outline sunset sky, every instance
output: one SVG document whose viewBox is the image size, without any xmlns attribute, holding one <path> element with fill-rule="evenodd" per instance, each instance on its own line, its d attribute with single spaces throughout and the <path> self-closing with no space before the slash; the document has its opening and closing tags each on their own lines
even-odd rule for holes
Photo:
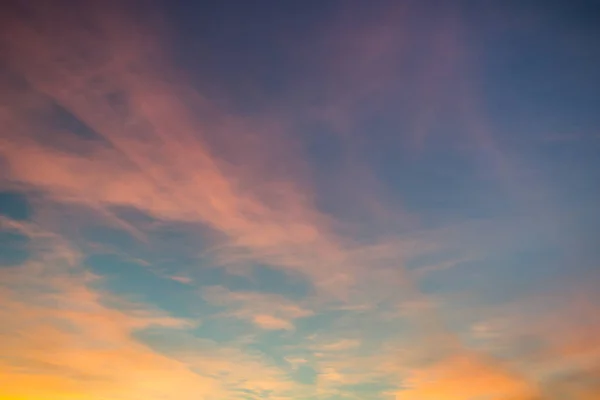
<svg viewBox="0 0 600 400">
<path fill-rule="evenodd" d="M 600 400 L 600 5 L 595 1 L 325 0 L 152 0 L 6 1 L 0 15 L 0 400 Z"/>
</svg>

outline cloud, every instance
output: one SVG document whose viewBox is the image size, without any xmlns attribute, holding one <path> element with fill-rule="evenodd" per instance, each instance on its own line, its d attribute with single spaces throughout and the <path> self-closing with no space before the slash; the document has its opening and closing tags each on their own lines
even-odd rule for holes
<svg viewBox="0 0 600 400">
<path fill-rule="evenodd" d="M 105 398 L 124 399 L 139 398 L 156 399 L 174 396 L 179 399 L 214 398 L 230 398 L 241 390 L 268 391 L 282 395 L 303 390 L 296 387 L 283 370 L 269 364 L 267 360 L 232 347 L 218 346 L 212 341 L 194 338 L 187 333 L 195 325 L 195 321 L 177 318 L 143 304 L 130 302 L 97 288 L 98 278 L 81 267 L 81 254 L 60 236 L 44 230 L 31 222 L 12 222 L 11 227 L 31 236 L 31 257 L 24 264 L 0 269 L 0 298 L 2 302 L 0 336 L 0 378 L 1 396 L 48 399 Z M 138 338 L 140 332 L 153 331 L 165 332 L 159 336 L 161 345 L 151 346 Z"/>
<path fill-rule="evenodd" d="M 191 278 L 183 276 L 171 276 L 170 278 L 175 281 L 185 284 L 189 284 L 193 282 L 193 281 Z"/>
<path fill-rule="evenodd" d="M 360 341 L 351 339 L 343 339 L 334 342 L 321 345 L 316 348 L 319 352 L 326 351 L 346 351 L 360 346 Z"/>
<path fill-rule="evenodd" d="M 402 252 L 411 252 L 417 245 L 393 239 L 383 247 L 349 240 L 335 232 L 333 221 L 316 208 L 312 186 L 293 172 L 277 173 L 278 159 L 273 160 L 272 137 L 282 137 L 275 148 L 289 155 L 287 135 L 277 118 L 240 117 L 185 87 L 187 81 L 171 68 L 152 31 L 146 31 L 131 21 L 125 21 L 109 12 L 79 11 L 90 19 L 82 20 L 47 9 L 47 14 L 33 21 L 13 19 L 5 29 L 11 33 L 11 40 L 2 42 L 8 50 L 10 67 L 22 73 L 29 84 L 29 97 L 9 105 L 2 117 L 11 131 L 0 140 L 0 151 L 7 164 L 11 179 L 39 191 L 53 201 L 82 206 L 111 215 L 114 207 L 124 207 L 138 211 L 160 221 L 200 225 L 216 232 L 220 242 L 209 250 L 212 261 L 219 265 L 264 263 L 287 272 L 307 276 L 317 288 L 320 296 L 340 298 L 345 302 L 373 303 L 397 290 L 396 283 L 403 280 L 401 271 L 397 271 Z M 314 314 L 312 307 L 297 304 L 278 296 L 214 288 L 203 292 L 206 300 L 225 307 L 224 315 L 250 322 L 262 330 L 294 330 L 296 321 Z M 362 382 L 373 377 L 358 365 L 342 370 L 323 363 L 321 381 L 337 385 Z M 89 132 L 87 136 L 50 125 L 56 105 L 65 110 Z M 164 362 L 186 369 L 188 363 L 209 367 L 200 357 L 180 364 L 170 359 Z M 54 31 L 44 26 L 50 18 L 63 29 Z M 49 143 L 41 139 L 51 130 L 58 142 Z M 359 287 L 367 294 L 349 290 L 359 278 Z M 210 381 L 206 392 L 223 390 Z M 91 48 L 98 52 L 88 59 L 84 50 Z M 230 372 L 246 383 L 250 380 L 238 372 Z M 295 156 L 285 159 L 287 165 L 296 165 Z M 129 347 L 128 329 L 121 333 Z M 319 299 L 314 302 L 322 307 L 328 301 Z M 139 329 L 149 327 L 140 321 Z"/>
<path fill-rule="evenodd" d="M 149 398 L 160 398 L 177 387 L 181 398 L 191 398 L 199 393 L 217 393 L 221 390 L 217 382 L 192 373 L 186 366 L 151 351 L 131 337 L 132 332 L 152 326 L 181 329 L 189 325 L 188 321 L 173 318 L 140 305 L 122 303 L 126 307 L 121 310 L 105 307 L 106 295 L 92 289 L 95 278 L 79 267 L 79 254 L 58 237 L 38 230 L 29 225 L 27 229 L 37 231 L 33 249 L 34 253 L 28 263 L 1 270 L 2 325 L 0 329 L 2 361 L 0 365 L 3 395 L 43 398 L 101 398 L 108 396 L 118 399 L 139 395 Z"/>
<path fill-rule="evenodd" d="M 146 10 L 135 16 L 115 2 L 57 7 L 23 2 L 23 9 L 11 8 L 0 23 L 0 48 L 7 57 L 0 81 L 0 121 L 5 129 L 0 138 L 0 187 L 29 193 L 37 202 L 0 219 L 1 227 L 29 239 L 8 247 L 22 251 L 0 270 L 0 319 L 0 385 L 3 395 L 51 399 L 214 398 L 358 398 L 363 390 L 376 398 L 532 400 L 554 390 L 576 400 L 589 400 L 597 393 L 598 337 L 594 306 L 584 302 L 544 319 L 533 311 L 521 319 L 495 318 L 486 296 L 474 297 L 470 279 L 486 272 L 489 260 L 500 253 L 520 254 L 535 242 L 565 247 L 554 213 L 540 190 L 529 187 L 513 160 L 499 148 L 483 115 L 469 71 L 457 15 L 429 19 L 419 28 L 425 8 L 381 3 L 369 17 L 351 6 L 341 19 L 327 20 L 326 32 L 299 57 L 319 65 L 316 82 L 289 89 L 295 93 L 268 111 L 239 113 L 227 101 L 196 92 L 196 79 L 175 65 L 167 30 Z M 515 219 L 502 213 L 478 219 L 444 212 L 453 186 L 429 194 L 420 171 L 445 170 L 437 150 L 459 154 L 472 149 L 523 204 Z M 241 330 L 221 331 L 118 296 L 104 289 L 103 277 L 91 274 L 82 261 L 90 248 L 95 255 L 113 252 L 135 262 L 161 279 L 127 281 L 131 293 L 142 287 L 154 300 L 164 285 L 191 293 L 190 307 L 208 324 L 234 320 Z M 259 265 L 308 280 L 311 286 L 299 299 L 247 289 Z M 339 160 L 307 153 L 304 133 L 317 124 L 316 142 L 329 134 L 340 149 Z M 469 133 L 454 136 L 451 144 L 435 132 L 440 119 L 449 111 Z M 92 244 L 86 234 L 92 222 L 108 228 Z M 175 246 L 164 263 L 166 235 L 173 242 L 189 240 L 190 246 Z M 301 384 L 292 378 L 302 365 L 315 385 Z M 527 307 L 529 300 L 518 297 L 509 315 Z M 420 192 L 412 209 L 403 203 L 410 191 Z M 533 337 L 541 349 L 525 349 L 524 336 Z M 106 263 L 125 276 L 127 267 L 108 259 Z M 166 234 L 153 236 L 157 226 L 172 228 Z M 416 145 L 420 156 L 432 149 L 432 159 L 414 157 Z M 22 205 L 25 201 L 12 194 L 3 198 Z M 458 267 L 465 261 L 474 265 L 467 274 Z M 460 184 L 470 181 L 472 171 L 459 177 Z"/>
<path fill-rule="evenodd" d="M 74 151 L 68 152 L 37 139 L 49 127 L 22 104 L 10 105 L 4 118 L 11 131 L 0 141 L 0 150 L 8 165 L 11 179 L 40 189 L 57 200 L 83 204 L 93 208 L 119 206 L 132 207 L 159 219 L 204 224 L 228 238 L 218 255 L 227 263 L 245 260 L 266 262 L 273 266 L 303 273 L 318 282 L 340 268 L 343 261 L 343 248 L 331 231 L 327 218 L 311 206 L 311 189 L 276 174 L 254 176 L 257 170 L 266 171 L 258 164 L 272 159 L 268 145 L 255 132 L 276 129 L 278 124 L 234 116 L 176 82 L 180 78 L 167 66 L 152 32 L 137 32 L 138 26 L 126 24 L 121 20 L 122 14 L 102 11 L 86 22 L 58 14 L 53 10 L 46 10 L 50 14 L 31 20 L 12 19 L 4 34 L 11 67 L 22 72 L 33 89 L 47 98 L 40 106 L 46 110 L 55 101 L 89 129 L 99 140 L 85 140 L 70 133 L 65 140 Z M 220 142 L 260 139 L 259 145 L 249 147 L 261 153 L 236 153 L 236 159 L 225 159 L 218 153 L 227 154 L 226 148 L 213 145 L 217 136 Z M 92 62 L 76 49 L 92 48 L 99 59 Z M 47 30 L 44 24 L 49 19 L 60 21 L 61 31 Z M 115 95 L 123 104 L 115 105 Z M 95 31 L 86 28 L 89 21 Z M 5 33 L 11 33 L 9 42 Z"/>
<path fill-rule="evenodd" d="M 260 314 L 253 316 L 252 321 L 258 326 L 264 329 L 269 330 L 293 330 L 293 325 L 289 322 L 280 318 L 275 317 L 271 315 L 265 314 Z"/>
<path fill-rule="evenodd" d="M 508 304 L 502 304 L 495 308 L 464 305 L 462 312 L 475 318 L 470 330 L 463 335 L 464 341 L 474 348 L 481 354 L 486 354 L 500 360 L 513 371 L 521 371 L 521 376 L 525 376 L 529 382 L 537 384 L 539 399 L 558 400 L 565 398 L 576 399 L 587 399 L 598 395 L 600 389 L 594 383 L 597 379 L 600 362 L 600 345 L 598 339 L 598 301 L 595 289 L 588 283 L 578 281 L 571 284 L 564 282 L 546 291 L 521 297 Z"/>
<path fill-rule="evenodd" d="M 313 311 L 305 308 L 287 299 L 282 296 L 255 292 L 232 292 L 223 287 L 217 286 L 203 289 L 203 297 L 208 301 L 216 305 L 224 306 L 227 310 L 224 314 L 237 318 L 249 321 L 261 328 L 269 330 L 294 330 L 293 320 L 295 320 L 313 315 Z"/>
<path fill-rule="evenodd" d="M 438 399 L 442 397 L 449 400 L 456 400 L 476 398 L 533 400 L 539 395 L 537 388 L 520 377 L 514 376 L 501 368 L 482 360 L 478 357 L 467 357 L 461 355 L 446 359 L 429 367 L 417 370 L 408 375 L 404 383 L 406 387 L 395 395 L 398 400 L 411 399 L 416 398 L 426 400 Z"/>
<path fill-rule="evenodd" d="M 9 106 L 3 116 L 11 130 L 0 142 L 0 151 L 7 163 L 11 179 L 39 190 L 57 201 L 83 205 L 110 214 L 113 207 L 128 207 L 164 221 L 196 224 L 214 231 L 220 242 L 207 251 L 215 264 L 228 266 L 264 263 L 292 274 L 303 274 L 324 294 L 349 299 L 351 286 L 369 281 L 390 282 L 401 280 L 402 270 L 396 261 L 384 271 L 375 271 L 368 266 L 384 264 L 383 259 L 398 260 L 423 243 L 411 244 L 411 238 L 383 237 L 384 247 L 350 238 L 338 229 L 337 221 L 321 212 L 315 205 L 315 187 L 298 171 L 287 171 L 303 161 L 287 131 L 288 123 L 279 116 L 241 117 L 186 87 L 186 78 L 170 64 L 163 41 L 151 26 L 130 21 L 123 10 L 112 10 L 99 7 L 80 11 L 86 20 L 52 10 L 32 10 L 36 17 L 28 20 L 15 17 L 7 21 L 5 41 L 10 67 L 22 73 L 29 85 L 35 108 L 23 99 Z M 371 51 L 371 43 L 382 43 L 360 76 L 369 76 L 370 65 L 384 63 L 398 32 L 391 22 L 380 30 L 368 25 L 365 30 L 375 29 L 354 51 Z M 57 103 L 92 133 L 93 139 L 49 128 L 45 115 Z M 59 144 L 40 140 L 49 130 L 57 131 Z M 278 151 L 287 156 L 285 172 L 277 173 L 280 162 Z M 60 22 L 62 30 L 54 31 L 45 26 L 49 19 Z M 278 152 L 269 151 L 274 142 Z"/>
</svg>

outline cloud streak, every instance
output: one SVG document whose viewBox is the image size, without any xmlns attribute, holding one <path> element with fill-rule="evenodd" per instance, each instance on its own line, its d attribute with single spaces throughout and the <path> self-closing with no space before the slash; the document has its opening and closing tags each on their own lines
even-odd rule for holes
<svg viewBox="0 0 600 400">
<path fill-rule="evenodd" d="M 205 21 L 188 28 L 176 5 L 105 2 L 48 5 L 16 0 L 0 22 L 0 50 L 7 55 L 0 66 L 0 192 L 0 233 L 11 241 L 0 252 L 0 397 L 24 399 L 291 399 L 392 399 L 589 400 L 598 395 L 597 299 L 583 282 L 598 279 L 586 269 L 598 263 L 592 246 L 577 246 L 582 224 L 570 221 L 577 204 L 551 198 L 543 163 L 557 164 L 562 149 L 515 149 L 492 104 L 499 87 L 486 54 L 469 34 L 480 31 L 498 41 L 461 6 L 440 7 L 383 1 L 368 7 L 353 3 L 334 12 L 308 4 L 300 11 L 278 5 L 268 12 L 297 15 L 302 35 L 283 17 L 263 19 L 244 9 L 185 8 L 191 14 L 234 21 L 240 37 Z M 270 78 L 251 85 L 264 87 L 264 102 L 253 104 L 226 84 L 256 77 L 276 58 Z M 247 55 L 247 64 L 197 72 L 189 59 L 228 60 L 227 54 Z M 593 204 L 594 193 L 573 190 L 573 196 Z M 12 210 L 18 202 L 28 202 L 19 213 Z M 566 294 L 567 280 L 576 288 Z"/>
<path fill-rule="evenodd" d="M 32 86 L 60 104 L 102 138 L 102 143 L 73 140 L 86 155 L 64 153 L 17 136 L 17 129 L 30 137 L 42 128 L 28 123 L 15 129 L 3 142 L 2 147 L 14 179 L 40 187 L 57 198 L 97 206 L 129 206 L 145 211 L 158 218 L 179 221 L 198 221 L 229 237 L 227 245 L 238 257 L 262 260 L 294 270 L 300 269 L 320 280 L 323 269 L 315 266 L 327 263 L 330 270 L 338 267 L 342 257 L 340 246 L 328 231 L 326 218 L 311 208 L 305 189 L 287 181 L 268 180 L 254 186 L 252 177 L 246 182 L 243 175 L 232 173 L 229 160 L 223 160 L 202 140 L 205 135 L 223 135 L 234 140 L 263 127 L 250 121 L 238 120 L 197 96 L 186 96 L 180 85 L 168 83 L 164 78 L 171 74 L 159 63 L 150 63 L 140 49 L 144 36 L 124 26 L 110 14 L 91 23 L 101 33 L 93 34 L 83 28 L 83 21 L 64 20 L 66 38 L 46 31 L 38 33 L 31 24 L 16 24 L 11 31 L 17 39 L 7 44 L 15 68 L 22 71 Z M 107 57 L 94 64 L 72 49 L 84 46 L 99 47 L 97 51 Z M 251 171 L 253 167 L 246 156 L 236 161 L 241 168 Z M 13 124 L 22 125 L 24 121 L 13 115 L 7 115 Z M 113 98 L 119 96 L 125 104 L 119 109 Z M 193 108 L 183 102 L 184 98 L 193 102 Z M 197 118 L 196 115 L 209 115 L 208 119 Z M 26 161 L 36 158 L 35 165 Z M 270 158 L 267 152 L 260 157 Z"/>
</svg>

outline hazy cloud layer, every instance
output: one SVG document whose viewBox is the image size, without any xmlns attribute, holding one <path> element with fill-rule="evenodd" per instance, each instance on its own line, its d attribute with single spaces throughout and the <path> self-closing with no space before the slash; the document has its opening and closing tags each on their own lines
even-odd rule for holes
<svg viewBox="0 0 600 400">
<path fill-rule="evenodd" d="M 599 34 L 584 6 L 538 8 L 526 5 L 435 5 L 429 2 L 282 2 L 190 4 L 183 2 L 10 2 L 0 21 L 0 303 L 0 399 L 202 399 L 591 400 L 600 396 L 600 363 L 597 229 L 599 122 L 592 106 L 598 95 L 593 78 L 600 61 L 593 37 Z"/>
</svg>

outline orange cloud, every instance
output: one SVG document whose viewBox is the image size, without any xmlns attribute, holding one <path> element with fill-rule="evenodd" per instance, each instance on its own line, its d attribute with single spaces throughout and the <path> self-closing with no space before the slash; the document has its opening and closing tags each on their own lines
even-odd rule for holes
<svg viewBox="0 0 600 400">
<path fill-rule="evenodd" d="M 155 32 L 128 19 L 124 12 L 107 9 L 99 2 L 87 11 L 75 4 L 66 11 L 41 4 L 32 7 L 33 19 L 26 21 L 14 15 L 2 21 L 1 49 L 6 51 L 9 68 L 22 73 L 29 87 L 5 91 L 0 117 L 6 132 L 0 139 L 0 154 L 8 167 L 3 172 L 14 182 L 35 188 L 56 200 L 86 206 L 109 213 L 112 206 L 126 206 L 148 213 L 156 219 L 209 226 L 224 240 L 213 249 L 216 262 L 226 266 L 257 262 L 308 276 L 318 288 L 345 300 L 341 310 L 370 311 L 378 317 L 352 329 L 362 331 L 384 319 L 374 311 L 387 301 L 397 308 L 387 315 L 417 327 L 413 347 L 461 349 L 429 366 L 400 365 L 403 359 L 384 342 L 375 357 L 358 354 L 364 342 L 355 331 L 340 330 L 337 339 L 310 346 L 319 374 L 317 392 L 322 396 L 339 394 L 339 387 L 382 379 L 410 385 L 396 393 L 397 399 L 529 399 L 540 394 L 530 380 L 487 358 L 464 350 L 458 338 L 443 324 L 429 298 L 421 294 L 402 266 L 408 256 L 439 249 L 445 240 L 459 236 L 472 247 L 490 247 L 483 240 L 499 245 L 494 234 L 481 238 L 485 229 L 460 226 L 416 236 L 385 238 L 374 244 L 353 242 L 335 232 L 336 222 L 317 210 L 311 185 L 278 116 L 238 117 L 188 88 L 188 81 L 172 67 Z M 44 399 L 157 399 L 169 395 L 180 399 L 233 398 L 237 389 L 274 392 L 272 398 L 309 397 L 308 390 L 296 387 L 279 368 L 238 349 L 199 351 L 206 343 L 190 338 L 184 347 L 166 357 L 133 339 L 134 332 L 155 326 L 183 331 L 189 322 L 131 305 L 120 311 L 104 305 L 105 294 L 92 288 L 93 280 L 79 266 L 80 255 L 55 236 L 29 225 L 13 226 L 36 240 L 50 240 L 52 251 L 19 268 L 0 271 L 2 301 L 0 336 L 0 395 Z M 404 47 L 396 42 L 406 34 L 404 8 L 382 24 L 367 26 L 355 42 L 340 34 L 352 48 L 336 52 L 331 69 L 343 76 L 331 100 L 316 113 L 343 131 L 364 99 L 380 96 L 402 59 Z M 224 315 L 245 320 L 264 330 L 294 330 L 295 321 L 313 314 L 318 305 L 325 311 L 329 299 L 297 304 L 279 296 L 230 291 L 219 287 L 203 292 L 205 299 L 226 308 Z M 548 329 L 562 334 L 548 337 L 547 370 L 587 369 L 592 376 L 598 359 L 597 330 L 571 331 L 556 323 Z M 480 146 L 486 147 L 505 178 L 514 179 L 505 157 L 498 151 L 470 97 L 457 103 Z M 446 66 L 434 65 L 424 74 L 435 81 L 427 85 L 422 98 L 424 114 L 417 116 L 417 135 L 423 139 L 438 106 Z M 88 140 L 49 122 L 57 104 L 91 130 Z M 590 400 L 597 391 L 593 384 L 562 384 L 561 389 L 577 400 Z M 438 53 L 458 58 L 458 44 L 442 42 Z M 442 263 L 418 270 L 418 277 L 453 265 Z M 375 203 L 373 212 L 385 219 L 396 214 Z M 282 159 L 300 171 L 278 171 Z M 192 284 L 183 274 L 171 279 Z M 358 142 L 348 146 L 363 151 Z M 353 80 L 365 85 L 346 85 Z M 58 143 L 48 142 L 50 134 Z"/>
<path fill-rule="evenodd" d="M 537 338 L 542 347 L 535 359 L 525 361 L 530 369 L 534 371 L 547 389 L 549 398 L 565 398 L 586 400 L 600 397 L 600 325 L 600 310 L 596 287 L 593 284 L 594 278 L 587 282 L 577 282 L 577 286 L 564 285 L 554 293 L 546 294 L 536 301 L 544 301 L 547 306 L 546 312 L 538 313 L 537 317 L 520 321 L 518 327 L 512 329 L 512 335 L 527 335 Z M 506 336 L 511 337 L 511 333 L 507 331 Z"/>
<path fill-rule="evenodd" d="M 271 315 L 265 314 L 260 314 L 253 316 L 252 321 L 258 326 L 264 329 L 269 330 L 293 330 L 293 325 L 289 322 L 283 319 L 275 317 Z"/>
<path fill-rule="evenodd" d="M 519 377 L 514 375 L 477 357 L 459 355 L 444 360 L 430 367 L 415 371 L 408 375 L 405 381 L 406 388 L 395 395 L 397 400 L 413 399 L 426 400 L 436 400 L 442 398 L 450 400 L 458 400 L 483 398 L 497 400 L 513 399 L 518 400 L 532 400 L 539 396 L 538 388 Z"/>
<path fill-rule="evenodd" d="M 599 375 L 600 355 L 600 331 L 598 297 L 592 283 L 596 278 L 590 277 L 589 282 L 578 281 L 568 284 L 564 281 L 546 291 L 517 299 L 513 303 L 495 308 L 490 308 L 470 310 L 473 315 L 481 313 L 481 319 L 472 326 L 470 334 L 482 353 L 493 354 L 501 358 L 514 369 L 526 372 L 529 381 L 538 383 L 540 399 L 557 400 L 567 398 L 575 400 L 593 398 L 600 396 L 600 388 L 597 384 Z"/>
<path fill-rule="evenodd" d="M 50 244 L 52 250 L 39 254 L 26 265 L 4 269 L 1 274 L 1 295 L 3 307 L 0 312 L 1 328 L 0 395 L 6 396 L 47 399 L 72 399 L 81 398 L 100 399 L 108 396 L 118 400 L 139 396 L 157 398 L 178 388 L 181 398 L 192 398 L 199 393 L 224 393 L 218 383 L 211 379 L 194 374 L 183 364 L 155 353 L 130 337 L 133 331 L 150 326 L 159 326 L 177 328 L 185 327 L 187 322 L 139 308 L 132 308 L 126 312 L 108 308 L 102 304 L 101 295 L 90 288 L 93 279 L 72 262 L 79 256 L 51 235 L 46 235 L 45 244 L 38 239 L 36 245 L 43 247 Z"/>
<path fill-rule="evenodd" d="M 166 354 L 158 353 L 133 337 L 135 332 L 151 327 L 159 327 L 170 330 L 176 336 L 186 338 L 185 329 L 192 326 L 195 322 L 175 318 L 158 311 L 127 302 L 93 288 L 97 278 L 89 274 L 80 267 L 80 255 L 58 236 L 41 230 L 32 224 L 12 224 L 12 228 L 31 234 L 33 255 L 25 265 L 0 269 L 0 300 L 3 306 L 0 312 L 0 398 L 12 398 L 56 400 L 71 399 L 102 399 L 106 398 L 128 400 L 134 398 L 156 399 L 173 396 L 179 399 L 214 398 L 231 398 L 237 390 L 261 391 L 268 390 L 275 394 L 302 393 L 302 388 L 296 387 L 283 370 L 270 365 L 264 360 L 235 348 L 219 347 L 210 342 L 197 339 L 177 340 L 179 350 Z M 108 307 L 107 303 L 116 305 L 120 308 Z"/>
</svg>

